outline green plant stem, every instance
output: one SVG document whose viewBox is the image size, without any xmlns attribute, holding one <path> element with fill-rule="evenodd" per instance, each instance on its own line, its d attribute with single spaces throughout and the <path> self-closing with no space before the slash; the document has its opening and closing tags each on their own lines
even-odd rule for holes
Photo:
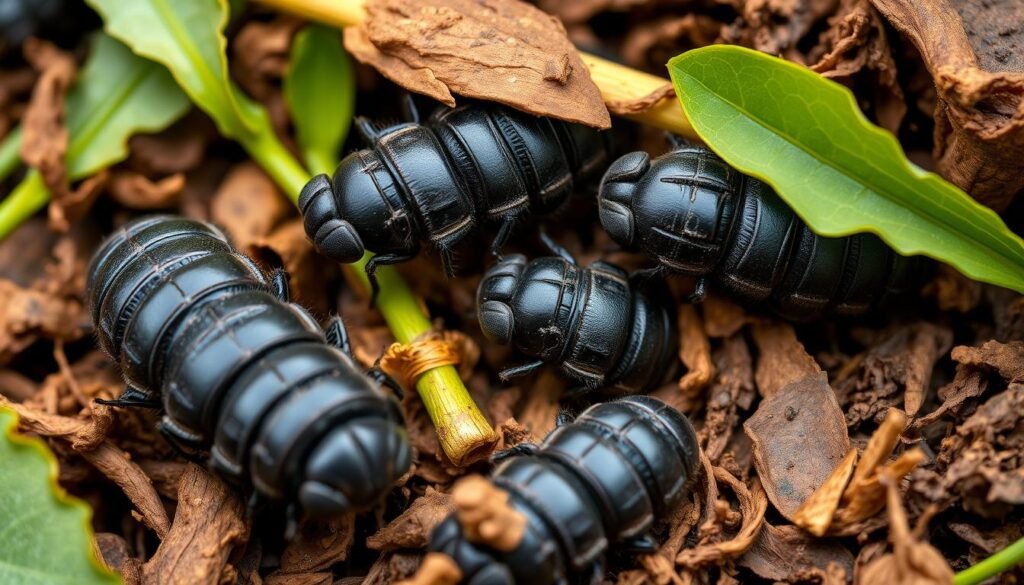
<svg viewBox="0 0 1024 585">
<path fill-rule="evenodd" d="M 442 366 L 425 372 L 417 381 L 416 388 L 437 431 L 440 443 L 448 458 L 457 466 L 466 465 L 486 456 L 492 451 L 498 437 L 472 398 L 454 366 Z M 380 286 L 376 304 L 397 341 L 401 343 L 411 343 L 422 335 L 430 332 L 434 329 L 415 296 L 395 269 L 382 266 L 376 273 Z M 243 145 L 295 202 L 302 188 L 311 177 L 273 135 L 257 140 L 242 141 Z M 368 253 L 359 262 L 345 267 L 351 282 L 358 282 L 368 297 L 370 288 L 365 272 L 365 266 L 372 254 Z M 316 172 L 329 172 L 334 165 L 332 154 L 320 152 L 307 159 L 309 166 Z"/>
<path fill-rule="evenodd" d="M 3 180 L 16 170 L 21 163 L 20 150 L 22 134 L 21 128 L 19 127 L 10 131 L 0 144 L 0 180 Z"/>
<path fill-rule="evenodd" d="M 980 562 L 956 574 L 954 578 L 954 585 L 977 585 L 1001 573 L 1010 569 L 1024 561 L 1024 537 L 1000 551 Z"/>
<path fill-rule="evenodd" d="M 12 192 L 0 204 L 0 240 L 3 239 L 34 214 L 45 206 L 49 202 L 51 195 L 38 171 L 31 170 Z"/>
<path fill-rule="evenodd" d="M 324 174 L 331 175 L 336 162 L 333 157 L 315 148 L 311 148 L 305 151 L 303 155 L 309 166 L 315 174 Z"/>
</svg>

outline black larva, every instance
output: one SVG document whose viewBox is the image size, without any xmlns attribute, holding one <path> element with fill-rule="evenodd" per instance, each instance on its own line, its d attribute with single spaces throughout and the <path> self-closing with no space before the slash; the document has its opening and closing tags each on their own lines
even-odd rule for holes
<svg viewBox="0 0 1024 585">
<path fill-rule="evenodd" d="M 766 303 L 784 318 L 807 319 L 828 312 L 851 315 L 863 313 L 887 296 L 907 291 L 919 280 L 924 259 L 897 255 L 872 233 L 840 238 L 828 238 L 815 235 L 767 184 L 734 170 L 707 148 L 685 145 L 653 160 L 644 152 L 629 153 L 614 162 L 604 176 L 599 191 L 600 221 L 611 237 L 624 246 L 637 246 L 656 259 L 660 268 L 700 277 L 697 296 L 703 293 L 703 277 L 712 275 L 722 288 L 743 302 Z"/>
<path fill-rule="evenodd" d="M 129 223 L 107 240 L 91 262 L 88 286 L 89 303 L 101 347 L 120 364 L 128 386 L 116 404 L 163 407 L 161 432 L 181 450 L 210 449 L 210 465 L 229 480 L 252 485 L 261 497 L 289 502 L 295 515 L 329 516 L 367 507 L 378 500 L 410 466 L 411 452 L 396 401 L 359 370 L 348 354 L 347 333 L 337 319 L 326 335 L 304 309 L 287 301 L 287 281 L 279 274 L 271 280 L 246 257 L 234 251 L 223 234 L 213 226 L 181 218 L 156 215 Z"/>
<path fill-rule="evenodd" d="M 375 288 L 374 270 L 378 266 L 406 261 L 415 256 L 422 244 L 429 243 L 438 248 L 447 273 L 452 274 L 452 248 L 481 224 L 499 225 L 492 249 L 497 254 L 517 222 L 528 214 L 536 216 L 552 213 L 566 202 L 575 181 L 601 169 L 609 158 L 604 136 L 592 128 L 528 114 L 494 104 L 479 103 L 439 110 L 421 125 L 416 114 L 413 121 L 379 130 L 362 118 L 358 124 L 372 147 L 345 156 L 331 179 L 321 173 L 303 188 L 299 201 L 307 235 L 322 254 L 344 264 L 357 261 L 370 249 L 375 255 L 365 268 Z"/>
<path fill-rule="evenodd" d="M 518 351 L 537 359 L 524 365 L 501 372 L 502 379 L 532 373 L 546 362 L 556 364 L 563 374 L 583 385 L 578 390 L 602 389 L 613 394 L 647 392 L 665 382 L 677 371 L 675 308 L 665 287 L 651 286 L 641 289 L 634 286 L 623 268 L 601 261 L 581 268 L 569 253 L 544 235 L 543 240 L 557 256 L 539 258 L 528 262 L 522 255 L 509 255 L 484 273 L 477 292 L 478 318 L 482 332 L 489 340 L 502 344 L 512 344 Z"/>
<path fill-rule="evenodd" d="M 646 535 L 656 518 L 662 518 L 685 498 L 699 470 L 699 447 L 693 427 L 681 413 L 652 397 L 635 396 L 591 407 L 571 423 L 555 428 L 539 447 L 519 446 L 491 475 L 493 484 L 510 493 L 509 505 L 528 519 L 525 534 L 517 548 L 506 554 L 466 540 L 456 517 L 448 517 L 432 532 L 430 550 L 448 555 L 459 567 L 466 585 L 552 584 L 569 582 L 568 578 L 589 575 L 601 581 L 603 557 L 612 545 L 648 549 L 652 545 Z"/>
</svg>

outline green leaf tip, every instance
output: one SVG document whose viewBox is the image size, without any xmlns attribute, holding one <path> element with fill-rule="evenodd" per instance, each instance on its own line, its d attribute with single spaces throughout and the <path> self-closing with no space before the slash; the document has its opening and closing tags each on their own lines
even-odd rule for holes
<svg viewBox="0 0 1024 585">
<path fill-rule="evenodd" d="M 927 172 L 909 162 L 894 135 L 870 123 L 859 109 L 852 93 L 846 88 L 796 64 L 745 48 L 725 45 L 715 45 L 689 51 L 671 59 L 667 65 L 677 95 L 686 114 L 699 136 L 724 160 L 742 172 L 768 182 L 816 233 L 835 237 L 872 231 L 904 255 L 922 254 L 947 263 L 969 277 L 1024 293 L 1024 241 L 1009 230 L 998 215 L 934 173 Z"/>
<path fill-rule="evenodd" d="M 115 585 L 121 583 L 120 578 L 109 571 L 97 556 L 91 526 L 92 510 L 83 502 L 67 494 L 58 484 L 58 465 L 52 453 L 40 439 L 23 436 L 16 432 L 18 416 L 11 408 L 0 406 L 0 528 L 0 583 L 7 585 Z"/>
<path fill-rule="evenodd" d="M 340 31 L 321 25 L 309 25 L 297 34 L 293 42 L 289 67 L 283 79 L 283 93 L 295 128 L 296 138 L 308 167 L 315 173 L 330 173 L 336 164 L 338 154 L 347 135 L 354 115 L 356 92 L 354 70 L 351 60 L 342 45 Z"/>
</svg>

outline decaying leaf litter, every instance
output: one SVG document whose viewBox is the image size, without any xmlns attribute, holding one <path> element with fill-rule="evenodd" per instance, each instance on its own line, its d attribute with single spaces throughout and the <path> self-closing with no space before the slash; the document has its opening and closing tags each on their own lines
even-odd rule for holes
<svg viewBox="0 0 1024 585">
<path fill-rule="evenodd" d="M 947 582 L 953 574 L 1018 540 L 1024 491 L 1021 433 L 1024 410 L 1024 305 L 1017 295 L 942 270 L 923 289 L 919 301 L 864 320 L 791 325 L 712 295 L 702 306 L 680 310 L 682 379 L 654 393 L 687 413 L 699 428 L 705 472 L 692 499 L 660 526 L 661 547 L 649 556 L 613 558 L 606 580 L 625 583 L 840 582 Z M 413 392 L 403 404 L 417 458 L 413 471 L 392 499 L 370 515 L 305 526 L 291 543 L 281 541 L 282 526 L 248 517 L 239 495 L 209 473 L 179 458 L 156 432 L 153 412 L 105 408 L 91 401 L 121 393 L 120 374 L 93 346 L 83 302 L 85 264 L 105 231 L 141 210 L 164 209 L 218 222 L 240 247 L 270 267 L 285 266 L 298 299 L 322 318 L 337 310 L 347 319 L 359 359 L 370 366 L 393 339 L 380 318 L 308 244 L 294 208 L 271 180 L 217 133 L 206 116 L 194 111 L 164 132 L 132 138 L 127 160 L 71 188 L 56 189 L 48 218 L 29 221 L 1 245 L 0 394 L 20 414 L 22 431 L 45 437 L 59 458 L 61 485 L 93 506 L 99 551 L 127 583 L 306 583 L 393 582 L 415 572 L 431 528 L 456 507 L 449 493 L 459 476 L 488 471 L 485 462 L 462 470 L 446 459 L 430 422 Z M 1020 148 L 1022 70 L 1012 56 L 1017 36 L 1008 28 L 993 36 L 966 3 L 951 2 L 931 15 L 913 17 L 904 3 L 866 0 L 696 3 L 685 10 L 661 1 L 540 2 L 539 7 L 559 17 L 573 43 L 661 76 L 665 59 L 690 48 L 723 41 L 783 56 L 852 87 L 869 118 L 896 133 L 915 162 L 938 171 L 1014 221 L 1019 172 L 1007 170 Z M 543 437 L 554 425 L 565 383 L 547 372 L 513 387 L 501 387 L 494 374 L 517 357 L 481 338 L 474 316 L 474 297 L 485 246 L 482 242 L 460 251 L 461 278 L 445 279 L 434 258 L 422 258 L 399 269 L 445 328 L 462 331 L 479 345 L 481 358 L 466 384 L 500 435 L 502 448 Z M 58 187 L 65 183 L 62 101 L 79 55 L 36 44 L 4 70 L 4 109 L 26 126 L 25 157 Z M 251 96 L 267 106 L 276 129 L 289 141 L 280 83 L 299 20 L 253 5 L 231 27 L 232 74 Z M 634 268 L 644 259 L 617 250 L 597 224 L 593 207 L 579 196 L 576 206 L 548 226 L 584 263 L 601 257 Z M 358 112 L 397 118 L 400 91 L 368 68 L 360 66 Z M 433 64 L 415 49 L 423 28 L 368 31 L 422 72 Z M 612 119 L 620 143 L 658 153 L 667 148 L 660 131 Z M 558 79 L 580 75 L 579 64 L 561 62 L 562 69 L 532 62 L 527 69 Z M 456 94 L 465 63 L 454 46 L 452 80 L 435 76 Z M 477 78 L 483 98 L 508 91 Z M 450 2 L 439 13 L 455 21 L 462 2 Z M 692 283 L 677 278 L 671 285 L 680 299 Z M 1015 21 L 1012 3 L 998 3 L 1007 23 Z M 404 11 L 400 2 L 381 3 L 381 10 Z M 441 19 L 419 21 L 420 27 L 444 27 Z M 550 54 L 525 52 L 523 58 L 548 59 Z M 459 26 L 484 26 L 467 18 Z"/>
</svg>

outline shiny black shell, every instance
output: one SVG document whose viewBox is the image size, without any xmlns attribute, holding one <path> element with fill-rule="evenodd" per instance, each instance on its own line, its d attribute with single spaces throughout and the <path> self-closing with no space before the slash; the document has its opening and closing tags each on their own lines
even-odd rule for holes
<svg viewBox="0 0 1024 585">
<path fill-rule="evenodd" d="M 563 374 L 591 389 L 599 388 L 614 394 L 644 392 L 656 388 L 677 371 L 675 308 L 665 291 L 639 289 L 633 286 L 624 270 L 607 262 L 596 262 L 588 267 L 581 267 L 560 257 L 541 257 L 528 262 L 522 255 L 509 255 L 489 269 L 480 282 L 477 295 L 478 319 L 484 336 L 498 344 L 511 344 L 523 354 L 557 366 Z"/>
<path fill-rule="evenodd" d="M 871 233 L 839 238 L 816 236 L 767 184 L 737 172 L 706 147 L 683 146 L 653 160 L 644 152 L 629 153 L 614 162 L 603 177 L 598 196 L 601 223 L 612 238 L 622 245 L 642 249 L 669 270 L 695 276 L 711 275 L 720 287 L 744 303 L 765 304 L 783 317 L 802 320 L 828 313 L 852 315 L 863 314 L 886 297 L 909 291 L 920 278 L 924 259 L 899 256 Z"/>
<path fill-rule="evenodd" d="M 687 418 L 671 407 L 649 396 L 633 396 L 591 407 L 571 423 L 556 428 L 532 454 L 511 457 L 502 462 L 491 475 L 492 483 L 510 493 L 509 505 L 528 519 L 525 535 L 516 549 L 506 554 L 466 541 L 454 515 L 441 523 L 431 535 L 430 550 L 448 554 L 463 571 L 463 583 L 470 585 L 552 584 L 564 582 L 597 566 L 607 551 L 617 543 L 644 535 L 654 523 L 683 501 L 699 472 L 699 448 L 695 431 Z"/>
<path fill-rule="evenodd" d="M 191 449 L 209 449 L 211 466 L 230 481 L 252 485 L 264 497 L 289 501 L 311 516 L 330 516 L 369 506 L 378 500 L 410 466 L 411 452 L 397 405 L 340 350 L 327 344 L 319 326 L 302 307 L 275 296 L 268 278 L 251 260 L 235 251 L 221 232 L 212 225 L 176 217 L 154 216 L 133 221 L 115 232 L 96 254 L 89 269 L 88 298 L 100 346 L 119 364 L 130 387 L 161 401 L 164 413 L 160 430 L 176 445 Z"/>
<path fill-rule="evenodd" d="M 424 123 L 406 123 L 371 132 L 372 147 L 351 153 L 342 160 L 330 181 L 325 174 L 314 178 L 304 187 L 299 200 L 307 235 L 322 254 L 344 264 L 354 262 L 368 249 L 379 256 L 404 257 L 415 254 L 426 242 L 445 252 L 481 224 L 493 224 L 553 212 L 566 202 L 576 180 L 600 170 L 609 158 L 604 136 L 592 128 L 527 114 L 495 104 L 477 103 L 437 111 Z"/>
</svg>

